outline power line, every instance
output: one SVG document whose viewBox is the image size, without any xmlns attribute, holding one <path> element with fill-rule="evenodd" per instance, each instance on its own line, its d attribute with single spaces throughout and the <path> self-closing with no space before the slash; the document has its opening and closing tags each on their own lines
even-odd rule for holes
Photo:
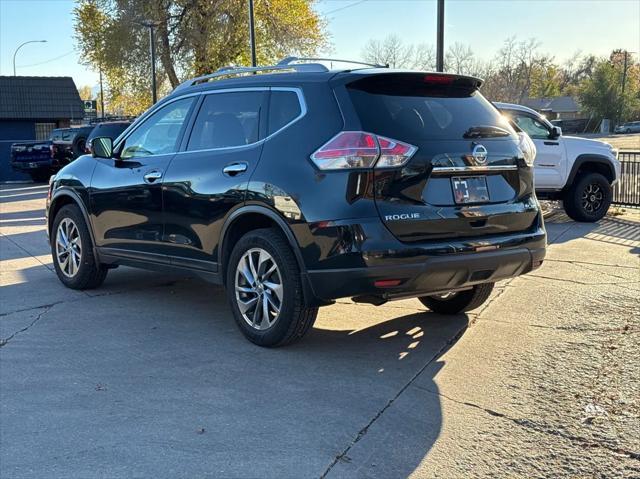
<svg viewBox="0 0 640 479">
<path fill-rule="evenodd" d="M 75 51 L 76 50 L 72 50 L 68 52 L 53 58 L 40 62 L 30 64 L 22 65 L 16 65 L 21 68 L 25 68 L 46 64 L 55 61 L 70 55 L 74 53 Z"/>
<path fill-rule="evenodd" d="M 359 0 L 354 2 L 335 9 L 323 13 L 326 15 L 332 14 L 345 9 L 350 8 L 359 4 L 363 3 L 368 0 Z"/>
</svg>

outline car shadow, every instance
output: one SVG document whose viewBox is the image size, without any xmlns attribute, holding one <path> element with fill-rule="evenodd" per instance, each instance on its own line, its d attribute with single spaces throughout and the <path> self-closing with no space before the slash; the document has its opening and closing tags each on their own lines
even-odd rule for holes
<svg viewBox="0 0 640 479">
<path fill-rule="evenodd" d="M 4 473 L 25 468 L 43 472 L 54 463 L 62 476 L 90 468 L 102 460 L 99 450 L 110 451 L 127 465 L 129 460 L 150 476 L 160 475 L 189 451 L 183 472 L 188 477 L 209 474 L 231 477 L 317 477 L 353 443 L 363 441 L 363 434 L 420 374 L 421 393 L 411 395 L 411 413 L 418 428 L 387 431 L 390 437 L 401 432 L 388 463 L 399 478 L 410 474 L 426 456 L 441 431 L 442 415 L 435 376 L 440 355 L 462 335 L 470 322 L 466 315 L 450 317 L 403 308 L 340 304 L 322 309 L 316 325 L 301 342 L 279 349 L 260 348 L 247 341 L 235 326 L 223 289 L 194 279 L 121 268 L 111 271 L 103 287 L 84 293 L 70 291 L 59 285 L 54 273 L 40 265 L 21 270 L 23 282 L 2 287 L 3 297 L 24 296 L 29 288 L 47 311 L 38 324 L 3 347 L 3 400 L 16 414 L 2 419 L 5 434 L 26 437 L 34 427 L 35 442 L 30 449 L 19 438 L 1 452 Z M 92 408 L 63 398 L 87 396 L 86 389 L 104 391 Z M 36 407 L 42 400 L 24 400 L 24 390 L 38 396 L 41 390 L 54 410 Z M 68 452 L 81 450 L 88 441 L 98 450 L 96 458 Z M 130 444 L 140 440 L 138 433 L 143 435 L 142 443 L 154 447 L 137 446 L 136 458 L 126 456 Z M 248 440 L 261 443 L 261 454 L 245 454 Z M 235 465 L 232 475 L 222 466 L 231 462 Z M 52 307 L 53 297 L 66 302 Z M 17 418 L 31 417 L 27 425 Z"/>
<path fill-rule="evenodd" d="M 554 211 L 553 213 L 545 217 L 545 223 L 549 236 L 549 242 L 556 244 L 564 243 L 581 238 L 585 238 L 612 244 L 635 246 L 640 240 L 640 222 L 630 220 L 613 216 L 607 216 L 595 223 L 584 223 L 574 222 L 563 211 Z"/>
</svg>

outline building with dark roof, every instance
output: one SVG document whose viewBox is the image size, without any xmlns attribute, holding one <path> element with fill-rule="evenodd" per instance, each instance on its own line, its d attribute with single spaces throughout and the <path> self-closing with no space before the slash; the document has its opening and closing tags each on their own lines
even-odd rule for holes
<svg viewBox="0 0 640 479">
<path fill-rule="evenodd" d="M 0 181 L 15 180 L 28 178 L 11 171 L 9 167 L 9 155 L 11 143 L 22 141 L 33 141 L 47 139 L 54 128 L 69 127 L 72 120 L 82 120 L 84 115 L 83 105 L 72 77 L 37 77 L 15 76 L 0 76 Z"/>
<path fill-rule="evenodd" d="M 582 118 L 581 107 L 579 103 L 571 96 L 560 96 L 556 97 L 529 98 L 524 99 L 522 103 L 526 106 L 546 115 L 547 119 L 551 120 L 558 119 L 573 119 Z"/>
</svg>

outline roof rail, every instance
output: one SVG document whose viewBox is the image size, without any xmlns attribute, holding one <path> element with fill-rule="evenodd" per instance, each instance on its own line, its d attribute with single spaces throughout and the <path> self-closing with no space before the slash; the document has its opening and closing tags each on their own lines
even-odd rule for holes
<svg viewBox="0 0 640 479">
<path fill-rule="evenodd" d="M 222 77 L 237 75 L 242 75 L 252 73 L 276 71 L 316 72 L 325 72 L 329 71 L 324 65 L 316 63 L 290 64 L 280 64 L 270 66 L 246 67 L 238 67 L 228 66 L 222 67 L 215 72 L 187 80 L 176 87 L 173 92 L 202 83 L 208 82 L 210 80 Z"/>
<path fill-rule="evenodd" d="M 303 57 L 299 57 L 291 56 L 283 59 L 276 65 L 280 66 L 289 65 L 295 64 L 292 62 L 301 61 L 315 61 L 313 62 L 324 61 L 346 63 L 368 66 L 376 68 L 389 68 L 389 64 L 382 64 L 363 62 L 359 61 L 329 58 Z"/>
</svg>

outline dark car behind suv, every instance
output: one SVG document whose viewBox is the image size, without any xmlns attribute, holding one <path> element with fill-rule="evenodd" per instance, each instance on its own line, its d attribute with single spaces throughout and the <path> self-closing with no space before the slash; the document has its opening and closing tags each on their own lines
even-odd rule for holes
<svg viewBox="0 0 640 479">
<path fill-rule="evenodd" d="M 381 68 L 329 70 L 322 65 L 289 60 L 270 68 L 225 70 L 186 82 L 141 117 L 113 144 L 109 138 L 95 138 L 93 156 L 84 156 L 62 170 L 53 180 L 47 205 L 48 227 L 56 272 L 66 286 L 78 289 L 100 286 L 110 268 L 122 264 L 154 269 L 188 271 L 225 285 L 232 312 L 240 329 L 252 342 L 267 346 L 282 345 L 302 337 L 314 322 L 319 307 L 342 297 L 375 304 L 402 298 L 419 298 L 429 309 L 441 313 L 457 313 L 476 308 L 488 298 L 496 281 L 526 273 L 543 263 L 546 239 L 541 212 L 533 188 L 532 164 L 535 151 L 527 135 L 516 133 L 479 91 L 481 80 L 456 75 L 404 72 Z"/>
<path fill-rule="evenodd" d="M 125 131 L 127 127 L 131 125 L 132 121 L 104 121 L 96 124 L 87 138 L 85 149 L 85 153 L 91 154 L 92 150 L 91 144 L 94 138 L 99 137 L 108 137 L 115 141 L 120 134 Z"/>
</svg>

